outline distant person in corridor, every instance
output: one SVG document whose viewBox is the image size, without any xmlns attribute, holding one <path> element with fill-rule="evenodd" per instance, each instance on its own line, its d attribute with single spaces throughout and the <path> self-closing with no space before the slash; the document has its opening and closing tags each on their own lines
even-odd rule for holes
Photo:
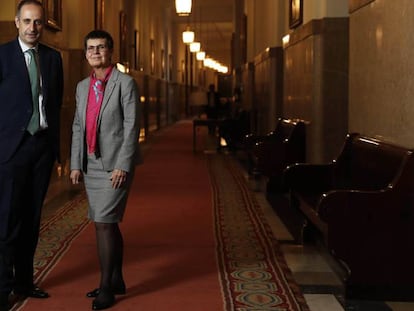
<svg viewBox="0 0 414 311">
<path fill-rule="evenodd" d="M 207 93 L 207 100 L 206 115 L 208 119 L 217 119 L 219 118 L 220 108 L 220 97 L 219 93 L 215 91 L 215 85 L 210 83 L 209 88 L 209 89 Z M 215 126 L 209 126 L 209 132 L 210 134 L 214 134 Z"/>
<path fill-rule="evenodd" d="M 17 38 L 0 46 L 0 213 L 0 311 L 10 310 L 10 295 L 13 291 L 14 298 L 23 299 L 27 297 L 40 298 L 48 298 L 49 294 L 33 284 L 33 259 L 38 240 L 42 206 L 47 191 L 54 162 L 59 159 L 60 108 L 62 103 L 63 83 L 62 59 L 59 52 L 39 43 L 43 31 L 45 19 L 44 10 L 40 1 L 24 0 L 18 3 L 15 19 L 15 25 L 18 31 Z"/>
<path fill-rule="evenodd" d="M 101 30 L 93 30 L 84 39 L 85 56 L 92 69 L 91 75 L 78 83 L 76 91 L 76 109 L 73 124 L 71 155 L 71 169 L 70 178 L 73 184 L 77 184 L 83 176 L 89 204 L 88 216 L 95 224 L 97 245 L 101 274 L 99 286 L 86 294 L 89 298 L 95 298 L 92 303 L 92 310 L 99 310 L 111 307 L 115 302 L 115 295 L 127 293 L 122 273 L 123 247 L 123 239 L 118 223 L 122 220 L 134 172 L 135 165 L 141 161 L 138 139 L 139 129 L 139 99 L 137 86 L 133 78 L 119 71 L 112 63 L 113 45 L 113 40 L 110 34 Z"/>
</svg>

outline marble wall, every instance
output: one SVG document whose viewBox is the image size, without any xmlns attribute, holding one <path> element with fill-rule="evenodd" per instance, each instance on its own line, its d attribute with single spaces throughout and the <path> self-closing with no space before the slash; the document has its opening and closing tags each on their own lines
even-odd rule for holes
<svg viewBox="0 0 414 311">
<path fill-rule="evenodd" d="M 377 0 L 359 7 L 350 14 L 350 32 L 349 113 L 349 130 L 376 137 L 412 148 L 414 147 L 414 106 L 413 102 L 414 90 L 414 43 L 412 31 L 414 27 L 414 20 L 411 13 L 414 12 L 414 0 L 395 0 L 391 1 Z"/>
<path fill-rule="evenodd" d="M 330 161 L 336 157 L 342 146 L 347 132 L 348 114 L 348 18 L 324 18 L 309 22 L 291 33 L 289 42 L 284 47 L 284 91 L 283 111 L 285 117 L 303 119 L 309 122 L 307 129 L 307 161 L 314 163 L 318 163 Z"/>
<path fill-rule="evenodd" d="M 253 110 L 255 113 L 256 122 L 257 126 L 256 131 L 257 134 L 264 135 L 275 129 L 278 118 L 283 117 L 283 51 L 281 47 L 273 47 L 268 49 L 256 56 L 254 64 L 254 91 Z"/>
</svg>

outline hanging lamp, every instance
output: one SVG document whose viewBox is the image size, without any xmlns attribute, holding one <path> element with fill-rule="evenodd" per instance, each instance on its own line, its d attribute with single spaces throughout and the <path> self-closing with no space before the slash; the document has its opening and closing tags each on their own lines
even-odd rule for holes
<svg viewBox="0 0 414 311">
<path fill-rule="evenodd" d="M 195 53 L 200 51 L 201 45 L 201 43 L 199 42 L 191 42 L 190 45 L 190 52 L 191 52 Z"/>
<path fill-rule="evenodd" d="M 206 58 L 205 57 L 206 53 L 203 51 L 199 51 L 198 53 L 197 51 L 196 58 L 197 60 L 202 61 Z"/>
<path fill-rule="evenodd" d="M 192 0 L 175 0 L 176 13 L 180 16 L 187 16 L 191 14 L 192 2 Z"/>
<path fill-rule="evenodd" d="M 182 37 L 183 43 L 188 44 L 192 43 L 194 40 L 195 35 L 193 31 L 190 30 L 188 26 L 187 26 L 186 30 L 182 33 Z"/>
</svg>

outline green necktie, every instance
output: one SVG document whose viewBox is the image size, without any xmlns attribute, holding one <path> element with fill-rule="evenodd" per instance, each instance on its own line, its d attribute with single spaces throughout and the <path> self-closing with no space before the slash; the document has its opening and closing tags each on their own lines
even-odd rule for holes
<svg viewBox="0 0 414 311">
<path fill-rule="evenodd" d="M 30 79 L 32 96 L 33 108 L 33 112 L 29 123 L 27 129 L 28 132 L 33 135 L 39 130 L 40 126 L 39 102 L 39 92 L 40 86 L 39 75 L 36 61 L 35 50 L 30 48 L 27 52 L 31 55 L 30 62 L 28 66 L 28 70 Z"/>
</svg>

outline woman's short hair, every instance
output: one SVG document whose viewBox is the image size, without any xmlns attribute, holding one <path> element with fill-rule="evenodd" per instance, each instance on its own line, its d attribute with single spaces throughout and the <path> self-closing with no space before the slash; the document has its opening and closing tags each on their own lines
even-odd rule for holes
<svg viewBox="0 0 414 311">
<path fill-rule="evenodd" d="M 114 44 L 112 36 L 106 31 L 102 30 L 93 30 L 86 35 L 84 41 L 84 48 L 86 51 L 87 47 L 87 41 L 90 39 L 106 39 L 106 41 L 108 49 L 113 50 L 113 46 Z"/>
</svg>

